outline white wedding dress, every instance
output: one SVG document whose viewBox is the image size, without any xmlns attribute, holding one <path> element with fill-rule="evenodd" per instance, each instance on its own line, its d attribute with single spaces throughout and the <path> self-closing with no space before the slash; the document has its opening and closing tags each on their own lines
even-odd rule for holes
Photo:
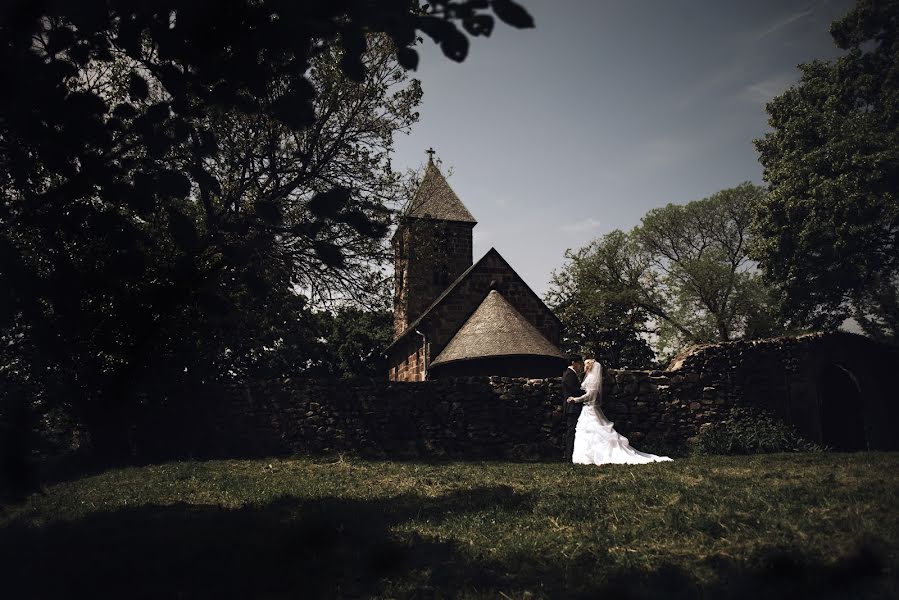
<svg viewBox="0 0 899 600">
<path fill-rule="evenodd" d="M 582 388 L 588 393 L 575 399 L 584 404 L 576 425 L 572 462 L 576 464 L 638 464 L 673 460 L 668 457 L 641 452 L 630 446 L 626 437 L 620 435 L 613 427 L 613 423 L 607 419 L 597 404 L 597 400 L 602 386 L 602 369 L 599 363 L 595 364 L 583 381 Z"/>
</svg>

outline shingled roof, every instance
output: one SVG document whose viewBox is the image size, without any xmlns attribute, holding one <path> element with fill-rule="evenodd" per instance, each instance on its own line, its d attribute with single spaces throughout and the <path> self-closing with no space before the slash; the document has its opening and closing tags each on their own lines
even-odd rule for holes
<svg viewBox="0 0 899 600">
<path fill-rule="evenodd" d="M 429 161 L 422 181 L 412 201 L 406 211 L 404 216 L 418 218 L 425 218 L 472 223 L 477 222 L 448 184 L 433 161 Z"/>
<path fill-rule="evenodd" d="M 433 367 L 452 362 L 487 357 L 530 355 L 564 358 L 560 350 L 548 340 L 515 309 L 497 290 L 491 290 L 484 300 L 458 331 L 431 365 Z"/>
<path fill-rule="evenodd" d="M 450 296 L 454 290 L 461 286 L 470 275 L 474 272 L 491 256 L 497 257 L 505 266 L 524 286 L 533 297 L 543 304 L 542 299 L 531 289 L 495 248 L 491 247 L 489 251 L 464 272 L 442 292 L 440 296 L 398 336 L 386 347 L 387 352 L 416 329 L 434 310 Z M 561 322 L 555 314 L 547 308 L 547 314 L 561 327 Z"/>
</svg>

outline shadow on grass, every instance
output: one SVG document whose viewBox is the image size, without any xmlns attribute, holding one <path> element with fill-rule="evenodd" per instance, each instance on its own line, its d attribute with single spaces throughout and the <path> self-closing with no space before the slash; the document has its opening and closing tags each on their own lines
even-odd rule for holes
<svg viewBox="0 0 899 600">
<path fill-rule="evenodd" d="M 146 506 L 92 514 L 84 519 L 35 527 L 20 521 L 0 530 L 0 593 L 9 598 L 111 597 L 122 598 L 311 598 L 391 596 L 396 597 L 447 597 L 465 589 L 468 596 L 497 597 L 501 591 L 509 597 L 520 597 L 528 589 L 538 597 L 690 598 L 703 597 L 748 598 L 855 597 L 890 597 L 897 589 L 896 580 L 885 575 L 884 561 L 870 549 L 825 566 L 785 552 L 769 552 L 742 562 L 712 559 L 717 579 L 706 586 L 681 568 L 665 565 L 651 571 L 627 569 L 591 555 L 576 555 L 560 565 L 550 547 L 545 554 L 509 554 L 503 561 L 487 558 L 479 548 L 450 539 L 435 539 L 398 531 L 405 523 L 414 526 L 480 513 L 501 519 L 533 513 L 535 498 L 504 485 L 457 492 L 434 498 L 412 494 L 387 499 L 351 500 L 330 497 L 310 500 L 283 498 L 269 504 L 233 510 L 197 505 Z"/>
<path fill-rule="evenodd" d="M 825 563 L 807 558 L 793 551 L 778 549 L 767 549 L 742 561 L 713 556 L 707 559 L 704 566 L 714 570 L 714 581 L 703 584 L 684 569 L 665 563 L 655 570 L 615 570 L 601 586 L 581 596 L 615 598 L 620 600 L 718 598 L 737 600 L 763 599 L 771 600 L 869 598 L 896 598 L 899 591 L 899 580 L 888 574 L 882 553 L 864 545 L 853 553 L 832 562 Z"/>
</svg>

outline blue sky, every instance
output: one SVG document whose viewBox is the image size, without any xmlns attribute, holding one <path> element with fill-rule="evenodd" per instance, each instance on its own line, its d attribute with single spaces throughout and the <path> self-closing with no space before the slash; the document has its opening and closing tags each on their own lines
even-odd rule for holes
<svg viewBox="0 0 899 600">
<path fill-rule="evenodd" d="M 541 297 L 548 288 L 551 272 L 562 266 L 566 248 L 577 248 L 614 229 L 631 229 L 650 208 L 699 199 L 747 180 L 762 184 L 761 170 L 752 142 L 767 131 L 764 103 L 798 80 L 797 63 L 838 56 L 828 32 L 830 23 L 850 10 L 851 1 L 615 0 L 519 0 L 535 18 L 535 30 L 515 30 L 498 22 L 491 37 L 475 39 L 464 63 L 447 60 L 430 41 L 425 41 L 417 74 L 424 91 L 420 121 L 408 136 L 397 137 L 394 168 L 420 168 L 426 162 L 425 148 L 433 146 L 452 187 L 479 222 L 475 229 L 475 261 L 494 246 Z"/>
</svg>

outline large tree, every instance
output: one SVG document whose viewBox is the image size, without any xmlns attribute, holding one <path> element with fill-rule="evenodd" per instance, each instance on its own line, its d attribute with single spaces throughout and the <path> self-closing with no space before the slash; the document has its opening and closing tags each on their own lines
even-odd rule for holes
<svg viewBox="0 0 899 600">
<path fill-rule="evenodd" d="M 853 315 L 870 335 L 895 342 L 899 339 L 899 166 L 899 44 L 897 37 L 899 1 L 859 0 L 850 13 L 830 26 L 833 40 L 846 53 L 832 62 L 816 61 L 800 66 L 800 82 L 766 105 L 772 131 L 756 142 L 769 192 L 757 211 L 753 254 L 769 279 L 784 291 L 786 313 L 800 324 L 834 328 Z"/>
<path fill-rule="evenodd" d="M 775 317 L 777 301 L 747 256 L 752 209 L 765 192 L 756 185 L 745 183 L 734 188 L 723 190 L 707 198 L 680 205 L 671 204 L 649 211 L 631 232 L 614 231 L 576 252 L 566 254 L 568 261 L 562 271 L 554 275 L 553 286 L 548 298 L 583 349 L 601 354 L 590 340 L 614 337 L 620 345 L 627 340 L 630 363 L 639 363 L 641 343 L 649 338 L 662 358 L 687 345 L 769 336 L 783 331 Z"/>
<path fill-rule="evenodd" d="M 655 330 L 649 325 L 649 314 L 642 299 L 642 281 L 649 266 L 645 254 L 635 247 L 633 237 L 617 229 L 579 250 L 566 252 L 566 263 L 562 270 L 553 273 L 551 287 L 546 296 L 547 303 L 564 324 L 562 347 L 568 352 L 581 352 L 591 355 L 609 368 L 645 368 L 652 365 L 654 356 L 645 336 Z"/>
<path fill-rule="evenodd" d="M 530 26 L 530 17 L 513 2 L 436 1 L 425 10 L 406 0 L 376 3 L 319 1 L 139 2 L 134 0 L 4 4 L 0 22 L 0 187 L 0 320 L 20 359 L 14 375 L 42 384 L 42 393 L 76 410 L 102 451 L 122 452 L 124 424 L 145 388 L 157 390 L 156 398 L 190 398 L 189 390 L 216 378 L 249 371 L 275 349 L 293 343 L 292 365 L 301 366 L 314 348 L 309 307 L 296 288 L 320 298 L 355 290 L 375 276 L 362 264 L 378 252 L 387 225 L 384 204 L 396 182 L 388 164 L 391 135 L 414 122 L 419 92 L 389 58 L 392 54 L 403 68 L 415 67 L 417 31 L 430 35 L 453 60 L 465 59 L 468 41 L 457 24 L 473 35 L 490 35 L 494 14 L 516 26 Z"/>
<path fill-rule="evenodd" d="M 648 212 L 632 233 L 651 266 L 643 280 L 647 310 L 659 321 L 663 345 L 675 347 L 687 344 L 728 341 L 733 339 L 769 335 L 778 329 L 774 320 L 762 318 L 771 313 L 773 298 L 769 298 L 760 282 L 760 274 L 748 257 L 752 210 L 764 195 L 764 189 L 746 182 L 736 187 L 723 190 L 707 198 L 680 205 L 671 204 Z"/>
</svg>

